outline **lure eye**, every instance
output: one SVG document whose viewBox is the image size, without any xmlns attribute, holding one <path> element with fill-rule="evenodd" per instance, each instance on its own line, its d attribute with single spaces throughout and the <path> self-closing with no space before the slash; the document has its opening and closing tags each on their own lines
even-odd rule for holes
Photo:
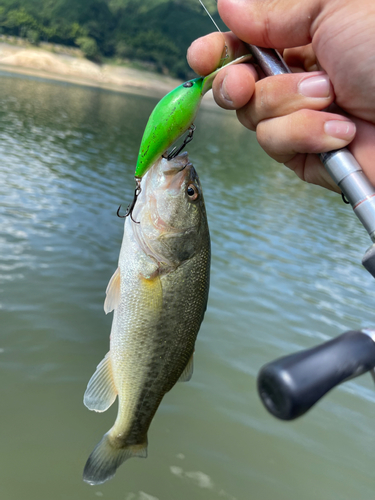
<svg viewBox="0 0 375 500">
<path fill-rule="evenodd" d="M 191 87 L 193 86 L 193 82 L 192 81 L 188 81 L 184 83 L 183 86 L 184 87 Z"/>
<path fill-rule="evenodd" d="M 194 201 L 198 198 L 199 194 L 197 187 L 193 184 L 190 184 L 187 189 L 187 194 L 190 200 L 193 201 Z"/>
</svg>

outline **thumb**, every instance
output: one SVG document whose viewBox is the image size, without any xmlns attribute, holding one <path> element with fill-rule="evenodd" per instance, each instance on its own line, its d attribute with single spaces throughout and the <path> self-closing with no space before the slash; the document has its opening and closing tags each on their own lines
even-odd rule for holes
<svg viewBox="0 0 375 500">
<path fill-rule="evenodd" d="M 313 24 L 322 10 L 321 0 L 218 0 L 218 6 L 219 13 L 223 21 L 236 36 L 245 42 L 263 47 L 276 48 L 280 49 L 305 45 L 312 42 Z"/>
</svg>

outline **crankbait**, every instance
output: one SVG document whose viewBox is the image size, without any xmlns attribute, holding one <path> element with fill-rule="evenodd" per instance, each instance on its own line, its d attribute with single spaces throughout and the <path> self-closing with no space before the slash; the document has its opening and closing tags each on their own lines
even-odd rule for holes
<svg viewBox="0 0 375 500">
<path fill-rule="evenodd" d="M 180 148 L 173 150 L 170 154 L 166 156 L 169 160 L 175 157 L 192 138 L 195 129 L 193 122 L 197 114 L 202 99 L 206 92 L 212 88 L 212 84 L 215 77 L 222 68 L 230 65 L 242 63 L 251 59 L 252 55 L 246 55 L 240 57 L 221 67 L 205 77 L 202 77 L 190 80 L 177 87 L 161 99 L 152 112 L 150 116 L 144 132 L 140 147 L 135 173 L 136 179 L 141 179 L 154 162 L 167 151 L 170 146 L 189 130 L 189 135 Z"/>
</svg>

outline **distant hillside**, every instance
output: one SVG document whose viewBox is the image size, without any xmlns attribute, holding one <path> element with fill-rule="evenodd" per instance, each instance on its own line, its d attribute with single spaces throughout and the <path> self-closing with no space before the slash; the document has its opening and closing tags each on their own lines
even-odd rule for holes
<svg viewBox="0 0 375 500">
<path fill-rule="evenodd" d="M 213 25 L 198 0 L 29 0 L 2 0 L 0 10 L 0 32 L 9 35 L 21 36 L 36 45 L 42 40 L 72 46 L 80 47 L 87 57 L 99 61 L 103 58 L 114 58 L 118 60 L 137 60 L 147 63 L 160 72 L 183 78 L 191 77 L 191 71 L 186 62 L 186 50 L 194 39 L 215 30 Z M 217 13 L 215 0 L 206 0 L 205 4 L 221 28 L 226 29 Z"/>
<path fill-rule="evenodd" d="M 164 3 L 168 3 L 169 0 L 142 0 L 140 7 L 145 12 L 149 10 L 154 7 Z M 129 6 L 127 5 L 133 1 L 131 0 L 107 0 L 109 6 L 112 10 L 116 10 L 118 8 L 123 8 Z M 176 0 L 174 3 L 181 5 L 187 5 L 193 9 L 199 10 L 203 9 L 199 1 L 200 0 Z M 202 0 L 204 4 L 211 14 L 217 12 L 217 0 Z"/>
</svg>

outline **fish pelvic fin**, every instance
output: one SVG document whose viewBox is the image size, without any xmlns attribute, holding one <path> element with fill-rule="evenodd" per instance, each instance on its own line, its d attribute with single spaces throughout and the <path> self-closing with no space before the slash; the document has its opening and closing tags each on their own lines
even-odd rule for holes
<svg viewBox="0 0 375 500">
<path fill-rule="evenodd" d="M 117 308 L 120 300 L 120 268 L 118 267 L 113 275 L 110 280 L 107 287 L 106 292 L 106 298 L 104 304 L 104 310 L 106 314 L 107 314 Z"/>
<path fill-rule="evenodd" d="M 145 443 L 141 444 L 133 445 L 122 448 L 118 448 L 116 445 L 116 441 L 111 438 L 110 431 L 104 435 L 102 439 L 94 449 L 86 463 L 83 474 L 83 480 L 91 485 L 98 485 L 114 477 L 117 469 L 123 462 L 130 458 L 134 457 L 147 458 L 147 438 Z"/>
<path fill-rule="evenodd" d="M 110 353 L 109 351 L 97 367 L 87 386 L 84 396 L 84 404 L 89 409 L 98 412 L 104 412 L 112 405 L 116 398 L 117 392 L 113 379 Z"/>
</svg>

